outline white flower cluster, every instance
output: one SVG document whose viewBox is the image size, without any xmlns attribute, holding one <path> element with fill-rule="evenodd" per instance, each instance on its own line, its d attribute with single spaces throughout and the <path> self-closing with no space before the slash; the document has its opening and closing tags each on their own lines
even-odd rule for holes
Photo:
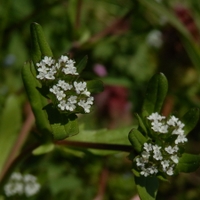
<svg viewBox="0 0 200 200">
<path fill-rule="evenodd" d="M 63 56 L 63 55 L 58 59 L 57 63 L 53 58 L 45 56 L 43 60 L 36 64 L 38 68 L 37 67 L 38 74 L 36 77 L 39 79 L 47 82 L 49 80 L 51 83 L 55 78 L 55 81 L 53 81 L 53 85 L 51 85 L 49 91 L 53 94 L 55 95 L 57 102 L 57 106 L 61 111 L 65 111 L 72 112 L 78 107 L 81 107 L 84 111 L 85 113 L 89 113 L 90 109 L 93 104 L 94 99 L 91 95 L 87 88 L 87 83 L 83 81 L 68 81 L 62 79 L 66 75 L 71 75 L 75 77 L 74 79 L 76 80 L 79 75 L 75 66 L 74 65 L 74 61 L 68 58 L 68 56 Z"/>
<path fill-rule="evenodd" d="M 143 148 L 141 155 L 136 158 L 136 164 L 139 170 L 141 175 L 145 176 L 156 175 L 159 171 L 165 173 L 170 176 L 174 174 L 174 170 L 179 161 L 180 153 L 180 147 L 183 143 L 188 142 L 183 129 L 184 125 L 179 119 L 172 115 L 167 121 L 166 117 L 162 116 L 157 113 L 153 113 L 146 118 L 151 121 L 151 128 L 155 134 L 161 134 L 159 138 L 159 144 L 163 144 L 161 146 L 150 140 L 149 142 L 144 143 Z M 176 140 L 172 141 L 167 138 L 171 138 L 172 134 Z M 167 137 L 162 138 L 162 134 L 166 134 Z"/>
<path fill-rule="evenodd" d="M 169 120 L 166 121 L 166 117 L 164 116 L 162 116 L 157 113 L 152 113 L 147 119 L 151 121 L 151 129 L 155 132 L 159 133 L 163 133 L 165 134 L 170 132 L 172 134 L 177 135 L 177 137 L 175 141 L 175 144 L 184 143 L 188 141 L 184 133 L 183 126 L 184 128 L 184 125 L 179 119 L 172 115 L 169 119 Z"/>
<path fill-rule="evenodd" d="M 21 173 L 15 172 L 14 172 L 9 179 L 7 184 L 4 186 L 4 190 L 7 197 L 13 196 L 16 195 L 24 195 L 28 197 L 35 195 L 39 190 L 40 189 L 40 185 L 37 181 L 37 178 L 34 176 L 30 174 L 27 174 L 23 176 Z"/>
<path fill-rule="evenodd" d="M 76 72 L 76 67 L 73 65 L 76 63 L 72 60 L 67 57 L 69 56 L 64 56 L 62 55 L 59 59 L 57 63 L 53 58 L 46 56 L 38 63 L 35 65 L 39 68 L 37 69 L 39 73 L 36 77 L 41 80 L 53 80 L 55 79 L 57 74 L 61 71 L 66 75 L 70 74 L 73 75 L 78 75 L 77 70 Z"/>
</svg>

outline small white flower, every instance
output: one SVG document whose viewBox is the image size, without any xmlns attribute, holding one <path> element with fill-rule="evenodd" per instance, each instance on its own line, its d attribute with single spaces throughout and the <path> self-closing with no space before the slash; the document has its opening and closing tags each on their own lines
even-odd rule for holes
<svg viewBox="0 0 200 200">
<path fill-rule="evenodd" d="M 74 75 L 78 75 L 77 71 L 76 73 L 76 68 L 74 67 L 65 67 L 67 68 L 63 68 L 62 70 L 66 75 L 70 74 Z"/>
<path fill-rule="evenodd" d="M 33 196 L 35 194 L 40 190 L 40 184 L 33 182 L 35 183 L 27 183 L 24 188 L 24 192 L 27 197 Z"/>
<path fill-rule="evenodd" d="M 170 154 L 173 154 L 174 152 L 174 148 L 173 150 L 172 146 L 167 146 L 169 147 L 165 147 L 165 151 Z"/>
<path fill-rule="evenodd" d="M 144 147 L 143 147 L 147 152 L 152 151 L 152 144 L 148 143 L 144 143 Z"/>
<path fill-rule="evenodd" d="M 53 85 L 53 87 L 48 90 L 54 94 L 57 94 L 58 91 L 60 91 L 60 88 L 55 85 Z"/>
<path fill-rule="evenodd" d="M 84 100 L 80 100 L 78 103 L 78 105 L 82 107 L 86 113 L 89 113 L 90 111 L 91 105 L 90 105 L 86 102 Z"/>
<path fill-rule="evenodd" d="M 25 182 L 35 182 L 37 180 L 36 177 L 30 174 L 28 174 L 24 175 L 24 178 L 23 178 Z"/>
<path fill-rule="evenodd" d="M 168 169 L 170 162 L 169 160 L 165 160 L 161 161 L 161 162 L 164 172 L 166 169 L 167 167 Z"/>
<path fill-rule="evenodd" d="M 179 157 L 176 155 L 172 155 L 171 158 L 172 161 L 177 164 L 179 161 Z"/>
<path fill-rule="evenodd" d="M 160 152 L 161 146 L 156 145 L 152 145 L 153 151 L 156 152 Z"/>
<path fill-rule="evenodd" d="M 45 79 L 47 73 L 40 72 L 36 77 L 36 78 L 41 80 Z"/>
<path fill-rule="evenodd" d="M 141 153 L 141 157 L 142 156 L 144 160 L 148 160 L 150 156 L 150 153 L 146 151 L 144 151 Z"/>
<path fill-rule="evenodd" d="M 69 101 L 72 105 L 73 104 L 77 103 L 77 96 L 70 96 L 68 100 L 68 103 Z"/>
<path fill-rule="evenodd" d="M 41 67 L 37 69 L 40 73 L 44 73 L 44 74 L 48 73 L 49 69 L 50 68 L 48 68 L 44 65 L 41 66 Z"/>
<path fill-rule="evenodd" d="M 54 75 L 56 72 L 56 68 L 54 66 L 50 68 L 48 72 L 47 74 L 46 72 L 45 78 L 50 80 L 54 80 L 55 79 Z"/>
<path fill-rule="evenodd" d="M 75 81 L 74 84 L 75 89 L 78 94 L 80 94 L 80 92 L 85 90 L 86 86 L 86 82 L 79 82 L 79 83 Z"/>
<path fill-rule="evenodd" d="M 87 104 L 88 104 L 92 105 L 94 100 L 94 97 L 89 97 L 87 100 Z"/>
<path fill-rule="evenodd" d="M 144 166 L 146 162 L 142 157 L 138 157 L 137 159 L 136 157 L 136 165 L 139 166 L 144 167 Z"/>
<path fill-rule="evenodd" d="M 67 102 L 66 105 L 66 110 L 73 111 L 75 111 L 73 110 L 77 107 L 75 105 L 69 102 Z"/>
<path fill-rule="evenodd" d="M 145 168 L 144 167 L 140 173 L 142 175 L 146 177 L 150 175 L 150 173 L 148 169 L 147 167 L 147 169 Z"/>
<path fill-rule="evenodd" d="M 155 132 L 159 132 L 162 125 L 162 123 L 158 121 L 154 121 L 151 123 L 152 127 L 151 127 Z"/>
<path fill-rule="evenodd" d="M 62 90 L 58 90 L 56 93 L 56 96 L 59 101 L 61 101 L 64 97 L 65 99 L 66 95 Z"/>
<path fill-rule="evenodd" d="M 30 174 L 26 174 L 25 176 L 24 174 L 24 181 L 25 183 L 24 192 L 27 197 L 29 197 L 35 194 L 39 191 L 40 187 L 40 183 L 39 185 L 36 181 L 37 181 L 37 178 L 34 176 Z"/>
<path fill-rule="evenodd" d="M 152 166 L 148 168 L 149 173 L 152 174 L 156 174 L 158 171 L 158 169 L 154 166 Z"/>
<path fill-rule="evenodd" d="M 60 63 L 56 63 L 55 66 L 56 69 L 60 69 L 61 65 Z"/>
<path fill-rule="evenodd" d="M 176 140 L 175 139 L 175 144 L 184 143 L 188 141 L 188 140 L 185 135 L 186 134 L 182 134 L 178 135 L 178 136 Z"/>
<path fill-rule="evenodd" d="M 154 153 L 153 158 L 155 158 L 157 160 L 162 160 L 163 158 L 161 152 L 157 152 L 159 151 L 155 152 Z"/>
<path fill-rule="evenodd" d="M 70 67 L 74 67 L 75 62 L 73 60 L 69 59 L 66 65 Z"/>
<path fill-rule="evenodd" d="M 181 129 L 186 125 L 184 124 L 180 121 L 178 121 L 177 123 L 177 127 L 178 125 L 179 129 Z"/>
<path fill-rule="evenodd" d="M 176 144 L 173 148 L 174 152 L 178 152 L 179 149 L 177 145 Z"/>
<path fill-rule="evenodd" d="M 37 63 L 36 64 L 37 67 L 45 66 L 45 64 L 41 62 Z"/>
<path fill-rule="evenodd" d="M 167 169 L 166 173 L 170 176 L 174 174 L 173 169 L 172 167 L 171 167 Z"/>
<path fill-rule="evenodd" d="M 18 195 L 22 195 L 23 193 L 23 184 L 24 183 L 20 182 L 13 181 L 8 183 L 4 186 L 4 190 L 7 197 L 8 197 L 18 194 Z"/>
<path fill-rule="evenodd" d="M 61 100 L 58 105 L 58 106 L 61 110 L 65 110 L 66 106 L 66 101 L 65 100 Z"/>
<path fill-rule="evenodd" d="M 160 115 L 156 112 L 154 113 L 153 113 L 149 116 L 146 118 L 150 120 L 157 121 L 158 120 L 159 121 L 163 119 L 165 119 L 165 117 Z"/>
<path fill-rule="evenodd" d="M 89 97 L 91 93 L 87 90 L 87 89 L 83 91 L 82 94 L 83 94 Z"/>
<path fill-rule="evenodd" d="M 45 75 L 45 79 L 52 80 L 54 80 L 55 79 L 54 74 L 52 71 L 50 71 Z"/>
<path fill-rule="evenodd" d="M 162 125 L 159 130 L 160 133 L 167 133 L 168 131 L 168 125 Z"/>
<path fill-rule="evenodd" d="M 160 151 L 161 147 L 157 145 L 153 145 L 153 151 L 154 153 L 153 158 L 155 158 L 157 160 L 162 160 L 163 159 L 162 155 Z"/>
<path fill-rule="evenodd" d="M 50 58 L 52 57 L 45 56 L 43 60 L 41 61 L 44 63 L 50 66 L 53 64 L 54 64 L 55 60 L 54 62 L 54 59 Z"/>
<path fill-rule="evenodd" d="M 61 62 L 65 63 L 69 60 L 68 56 L 64 55 L 62 55 L 59 60 L 59 62 Z"/>
<path fill-rule="evenodd" d="M 10 178 L 10 180 L 21 181 L 23 179 L 23 175 L 22 177 L 21 173 L 17 172 L 16 172 L 12 173 L 12 174 Z"/>
<path fill-rule="evenodd" d="M 167 124 L 172 126 L 176 126 L 177 121 L 178 123 L 178 118 L 176 118 L 176 117 L 172 115 L 168 121 L 167 120 Z"/>
<path fill-rule="evenodd" d="M 67 83 L 63 80 L 59 80 L 57 84 L 57 86 L 61 87 L 64 91 L 71 90 L 73 86 Z"/>
<path fill-rule="evenodd" d="M 78 75 L 76 67 L 74 67 L 74 64 L 75 62 L 71 60 L 67 60 L 69 61 L 65 62 L 65 66 L 62 70 L 67 76 L 67 74 Z"/>
<path fill-rule="evenodd" d="M 184 130 L 183 130 L 179 128 L 178 129 L 174 129 L 172 133 L 173 134 L 180 135 L 184 134 Z"/>
</svg>

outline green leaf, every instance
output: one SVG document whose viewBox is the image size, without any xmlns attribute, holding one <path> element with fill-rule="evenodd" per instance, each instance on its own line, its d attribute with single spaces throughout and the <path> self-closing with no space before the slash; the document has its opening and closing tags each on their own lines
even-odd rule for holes
<svg viewBox="0 0 200 200">
<path fill-rule="evenodd" d="M 194 109 L 190 109 L 183 117 L 181 121 L 185 124 L 184 129 L 184 133 L 187 135 L 190 131 L 194 130 L 193 129 L 196 125 L 199 119 L 199 108 L 192 108 Z"/>
<path fill-rule="evenodd" d="M 104 89 L 103 82 L 100 80 L 90 80 L 92 81 L 87 81 L 87 85 L 88 91 L 90 91 L 92 93 L 98 93 L 103 91 Z"/>
<path fill-rule="evenodd" d="M 33 155 L 39 155 L 43 154 L 48 153 L 54 149 L 55 145 L 52 143 L 45 143 L 47 144 L 43 144 L 37 148 L 33 151 Z"/>
<path fill-rule="evenodd" d="M 135 176 L 135 181 L 138 193 L 141 199 L 142 200 L 154 200 L 156 199 L 157 191 L 159 186 L 159 182 L 157 177 L 156 176 L 150 177 L 139 176 Z"/>
<path fill-rule="evenodd" d="M 131 127 L 124 127 L 126 128 L 121 128 L 110 130 L 105 129 L 95 130 L 81 130 L 79 134 L 69 138 L 67 138 L 67 140 L 72 141 L 76 141 L 85 143 L 98 144 L 103 148 L 99 149 L 89 148 L 86 150 L 97 155 L 109 155 L 117 152 L 117 150 L 109 149 L 107 149 L 107 145 L 113 145 L 115 148 L 115 145 L 119 145 L 119 147 L 124 147 L 122 146 L 131 147 L 130 144 L 130 143 L 127 136 L 128 136 L 128 132 L 130 131 Z M 118 152 L 123 152 L 123 148 L 122 148 L 118 150 L 120 151 Z M 104 149 L 105 146 L 105 151 Z"/>
<path fill-rule="evenodd" d="M 117 144 L 126 145 L 130 144 L 130 143 L 127 136 L 128 136 L 128 132 L 130 131 L 130 127 L 125 127 L 121 128 L 109 130 L 107 129 L 93 130 L 81 130 L 79 134 L 74 136 L 74 137 L 69 138 L 68 140 L 74 141 L 87 142 L 98 143 L 113 144 Z"/>
<path fill-rule="evenodd" d="M 147 130 L 146 127 L 143 122 L 142 118 L 137 114 L 136 113 L 137 120 L 138 118 L 139 126 L 144 132 L 145 133 L 147 134 Z"/>
<path fill-rule="evenodd" d="M 31 50 L 31 56 L 34 64 L 36 65 L 36 63 L 40 61 L 44 56 L 48 56 L 52 57 L 53 55 L 51 50 L 47 42 L 45 37 L 41 26 L 37 23 L 32 23 L 30 27 L 31 35 L 31 45 L 32 43 Z"/>
<path fill-rule="evenodd" d="M 86 66 L 88 58 L 88 56 L 85 56 L 78 64 L 76 67 L 77 67 L 77 72 L 80 74 Z"/>
<path fill-rule="evenodd" d="M 19 103 L 19 99 L 15 96 L 14 97 L 13 95 L 8 97 L 5 104 L 3 109 L 1 113 L 0 128 L 0 150 L 1 154 L 0 159 L 0 172 L 1 172 L 5 162 L 13 146 L 16 141 L 21 124 L 21 107 Z"/>
<path fill-rule="evenodd" d="M 147 140 L 147 139 L 141 132 L 136 129 L 132 129 L 129 133 L 128 137 L 130 142 L 131 142 L 131 143 L 133 147 L 137 152 L 141 152 L 142 150 L 143 145 Z"/>
<path fill-rule="evenodd" d="M 41 86 L 40 84 L 33 75 L 31 71 L 31 63 L 27 62 L 28 63 L 25 63 L 23 68 L 22 69 L 22 77 L 25 89 L 28 96 L 29 102 L 30 100 L 31 107 L 35 117 L 37 128 L 41 131 L 41 135 L 44 136 L 46 135 L 51 136 L 51 127 L 49 123 L 47 114 L 45 110 L 43 110 L 44 106 L 46 106 L 48 103 L 47 99 L 41 95 L 37 88 Z"/>
<path fill-rule="evenodd" d="M 200 167 L 200 155 L 199 155 L 184 153 L 180 159 L 179 158 L 179 162 L 176 167 L 176 171 L 180 172 L 184 172 L 187 173 L 192 172 L 196 170 Z"/>
<path fill-rule="evenodd" d="M 148 85 L 145 98 L 142 109 L 143 110 L 143 117 L 145 117 L 144 114 L 144 112 L 147 112 L 149 114 L 156 112 L 160 113 L 161 109 L 167 93 L 168 87 L 168 82 L 164 74 L 160 73 L 153 76 L 149 82 Z"/>
<path fill-rule="evenodd" d="M 74 114 L 69 115 L 63 114 L 62 114 L 55 108 L 53 108 L 52 104 L 48 104 L 44 109 L 46 110 L 48 117 L 48 119 L 52 129 L 52 133 L 55 140 L 61 140 L 71 136 L 75 135 L 79 133 L 79 127 L 77 119 L 77 116 Z"/>
</svg>

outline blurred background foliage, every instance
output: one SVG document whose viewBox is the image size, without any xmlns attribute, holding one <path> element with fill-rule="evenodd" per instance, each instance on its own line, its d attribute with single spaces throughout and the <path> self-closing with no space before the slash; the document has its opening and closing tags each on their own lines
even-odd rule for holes
<svg viewBox="0 0 200 200">
<path fill-rule="evenodd" d="M 163 110 L 164 116 L 174 112 L 176 116 L 180 117 L 190 108 L 194 106 L 200 106 L 200 2 L 195 0 L 94 0 L 16 0 L 1 0 L 0 15 L 0 119 L 0 153 L 9 156 L 9 151 L 5 151 L 2 143 L 15 145 L 20 129 L 26 121 L 27 112 L 31 109 L 27 106 L 27 98 L 23 86 L 21 76 L 21 69 L 25 61 L 30 59 L 30 34 L 29 27 L 31 22 L 37 22 L 42 26 L 48 42 L 56 58 L 65 53 L 69 54 L 76 61 L 80 60 L 83 56 L 88 55 L 88 63 L 84 73 L 84 79 L 101 78 L 105 85 L 105 91 L 95 96 L 96 104 L 94 111 L 86 116 L 80 116 L 80 121 L 86 130 L 105 128 L 114 129 L 138 124 L 133 114 L 140 111 L 143 97 L 148 80 L 157 72 L 162 72 L 167 76 L 169 83 L 169 92 Z M 29 199 L 63 199 L 74 200 L 78 199 L 91 200 L 117 200 L 134 199 L 136 192 L 131 169 L 131 162 L 127 160 L 128 153 L 117 153 L 107 156 L 97 155 L 93 152 L 84 150 L 80 151 L 64 147 L 57 147 L 54 151 L 48 154 L 39 156 L 31 156 L 25 160 L 15 169 L 23 173 L 31 173 L 37 176 L 42 186 L 41 191 Z M 198 200 L 200 195 L 200 171 L 189 174 L 183 174 L 171 178 L 169 183 L 161 183 L 159 192 L 158 199 L 183 200 Z M 200 153 L 200 144 L 199 123 L 189 136 L 187 151 L 194 153 Z M 35 134 L 35 127 L 21 141 L 22 150 L 36 141 Z M 3 126 L 3 121 L 9 125 Z M 5 128 L 13 125 L 15 123 L 11 129 Z M 5 140 L 5 135 L 10 137 Z M 14 199 L 22 199 L 20 196 Z"/>
</svg>

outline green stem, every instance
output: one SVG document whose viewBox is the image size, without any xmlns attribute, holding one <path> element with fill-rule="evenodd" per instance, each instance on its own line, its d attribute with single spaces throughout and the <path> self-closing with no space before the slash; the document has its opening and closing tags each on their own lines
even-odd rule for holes
<svg viewBox="0 0 200 200">
<path fill-rule="evenodd" d="M 72 147 L 85 148 L 89 148 L 103 150 L 109 150 L 120 151 L 129 152 L 133 149 L 132 146 L 128 145 L 112 144 L 99 143 L 87 142 L 71 141 L 65 140 L 61 140 L 63 141 L 59 141 L 55 142 L 55 144 L 60 145 Z"/>
<path fill-rule="evenodd" d="M 129 152 L 133 149 L 132 146 L 128 145 L 111 144 L 97 143 L 87 142 L 71 141 L 63 140 L 61 141 L 55 141 L 54 143 L 57 145 L 67 146 L 71 147 L 84 148 L 88 148 L 104 150 L 109 150 L 120 151 Z M 24 151 L 17 157 L 14 159 L 10 165 L 6 170 L 1 178 L 0 187 L 0 191 L 1 191 L 7 179 L 12 172 L 15 167 L 26 158 L 31 155 L 32 151 L 38 147 L 41 144 L 37 143 L 28 148 Z"/>
</svg>

